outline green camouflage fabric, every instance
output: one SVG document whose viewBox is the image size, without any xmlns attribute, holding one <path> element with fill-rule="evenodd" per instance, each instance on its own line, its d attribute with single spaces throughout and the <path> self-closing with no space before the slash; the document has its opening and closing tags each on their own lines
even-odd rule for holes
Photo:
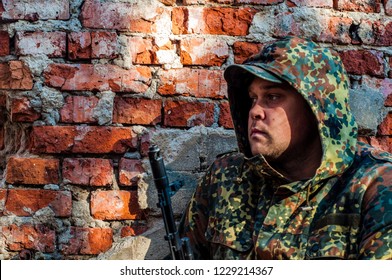
<svg viewBox="0 0 392 280">
<path fill-rule="evenodd" d="M 319 132 L 322 140 L 323 154 L 322 162 L 314 177 L 305 181 L 290 182 L 271 167 L 262 155 L 251 156 L 247 136 L 247 120 L 250 103 L 247 91 L 249 71 L 225 71 L 225 77 L 228 82 L 228 95 L 240 152 L 228 153 L 216 159 L 199 183 L 180 224 L 181 234 L 190 238 L 196 258 L 205 259 L 392 259 L 392 155 L 357 141 L 357 126 L 348 106 L 349 81 L 338 54 L 333 51 L 319 46 L 311 41 L 294 37 L 288 37 L 265 46 L 259 54 L 244 63 L 259 67 L 289 83 L 307 100 L 319 122 Z"/>
</svg>

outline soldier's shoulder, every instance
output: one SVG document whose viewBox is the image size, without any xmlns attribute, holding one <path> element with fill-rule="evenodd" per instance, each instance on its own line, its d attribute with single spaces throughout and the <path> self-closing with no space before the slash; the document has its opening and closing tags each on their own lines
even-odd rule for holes
<svg viewBox="0 0 392 280">
<path fill-rule="evenodd" d="M 234 149 L 236 150 L 227 151 L 216 155 L 216 159 L 221 159 L 231 157 L 240 157 L 243 155 L 237 150 L 239 149 Z"/>
<path fill-rule="evenodd" d="M 215 160 L 214 162 L 214 166 L 217 167 L 223 167 L 234 166 L 242 164 L 242 163 L 244 159 L 244 155 L 237 150 L 232 150 L 234 151 L 230 151 L 223 153 L 217 155 Z"/>
</svg>

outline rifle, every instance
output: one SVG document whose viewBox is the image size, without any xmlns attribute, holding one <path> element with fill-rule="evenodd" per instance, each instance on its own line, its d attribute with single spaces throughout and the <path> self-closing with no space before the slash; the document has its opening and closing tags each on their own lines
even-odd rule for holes
<svg viewBox="0 0 392 280">
<path fill-rule="evenodd" d="M 176 181 L 170 184 L 166 172 L 163 160 L 160 154 L 160 150 L 157 145 L 151 145 L 149 148 L 149 158 L 155 185 L 158 192 L 158 198 L 159 200 L 157 206 L 161 209 L 166 231 L 165 241 L 166 239 L 168 241 L 171 254 L 173 260 L 193 260 L 193 253 L 190 245 L 190 241 L 188 237 L 180 238 L 176 225 L 171 204 L 171 196 L 175 194 L 183 185 L 181 181 Z"/>
</svg>

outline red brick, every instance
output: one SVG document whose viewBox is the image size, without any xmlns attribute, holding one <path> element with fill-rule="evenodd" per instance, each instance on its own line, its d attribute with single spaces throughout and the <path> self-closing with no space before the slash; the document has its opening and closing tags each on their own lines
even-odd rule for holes
<svg viewBox="0 0 392 280">
<path fill-rule="evenodd" d="M 139 180 L 138 176 L 142 174 L 144 171 L 144 169 L 141 161 L 136 159 L 131 159 L 123 158 L 120 160 L 119 167 L 119 179 L 120 185 L 125 186 L 131 186 L 136 185 Z"/>
<path fill-rule="evenodd" d="M 389 68 L 388 77 L 391 78 L 392 78 L 392 57 L 389 57 Z"/>
<path fill-rule="evenodd" d="M 106 58 L 111 59 L 117 57 L 117 34 L 113 32 L 98 31 L 100 32 L 75 32 L 68 34 L 68 56 L 71 60 L 82 59 L 92 59 Z"/>
<path fill-rule="evenodd" d="M 116 96 L 114 102 L 113 123 L 133 124 L 148 125 L 155 125 L 161 122 L 161 116 L 162 100 L 153 100 L 140 98 L 124 97 Z"/>
<path fill-rule="evenodd" d="M 96 255 L 104 252 L 111 248 L 113 241 L 113 230 L 110 228 L 91 228 L 71 227 L 69 235 L 72 237 L 66 243 L 61 245 L 61 252 L 66 255 L 75 255 L 79 254 L 86 255 Z"/>
<path fill-rule="evenodd" d="M 376 137 L 372 136 L 373 137 L 366 136 L 368 137 L 359 137 L 359 140 L 371 145 L 375 147 L 377 147 L 390 153 L 392 153 L 392 137 L 388 136 L 380 136 Z"/>
<path fill-rule="evenodd" d="M 33 86 L 32 74 L 30 70 L 23 62 L 19 61 L 11 61 L 4 63 L 0 63 L 0 89 L 23 90 L 31 90 Z"/>
<path fill-rule="evenodd" d="M 98 59 L 103 58 L 112 59 L 117 57 L 118 56 L 117 51 L 117 34 L 114 32 L 99 31 L 101 32 L 92 32 L 91 37 L 92 35 L 92 58 L 96 58 Z"/>
<path fill-rule="evenodd" d="M 127 48 L 129 52 L 132 59 L 132 64 L 155 64 L 159 65 L 166 64 L 171 64 L 175 63 L 178 58 L 177 51 L 177 45 L 173 43 L 170 39 L 161 37 L 157 38 L 128 37 L 126 40 Z"/>
<path fill-rule="evenodd" d="M 10 39 L 7 31 L 0 31 L 0 56 L 5 56 L 10 54 Z"/>
<path fill-rule="evenodd" d="M 192 102 L 177 100 L 169 100 L 165 102 L 164 109 L 164 126 L 185 127 L 191 127 L 201 125 L 207 126 L 211 126 L 214 122 L 214 104 L 205 102 Z"/>
<path fill-rule="evenodd" d="M 390 16 L 392 15 L 392 0 L 384 0 L 383 3 L 384 3 L 385 13 Z"/>
<path fill-rule="evenodd" d="M 123 239 L 123 237 L 132 236 L 136 236 L 142 234 L 149 229 L 148 228 L 146 225 L 133 225 L 131 226 L 125 226 L 121 229 L 121 233 L 120 235 Z"/>
<path fill-rule="evenodd" d="M 3 2 L 3 6 L 4 10 L 0 15 L 0 19 L 9 20 L 26 20 L 30 21 L 43 20 L 53 19 L 66 20 L 70 17 L 69 13 L 69 9 L 70 5 L 69 0 L 59 1 L 34 0 L 26 1 L 8 0 Z"/>
<path fill-rule="evenodd" d="M 379 13 L 380 11 L 380 0 L 335 0 L 334 3 L 334 8 L 341 11 L 352 11 L 356 12 L 375 13 Z"/>
<path fill-rule="evenodd" d="M 6 182 L 13 184 L 58 184 L 59 182 L 59 160 L 57 159 L 31 158 L 21 157 L 10 157 L 7 163 Z"/>
<path fill-rule="evenodd" d="M 93 192 L 91 199 L 91 212 L 92 216 L 96 219 L 103 220 L 118 220 L 139 219 L 143 218 L 142 211 L 139 206 L 138 202 L 138 198 L 137 191 L 128 191 L 112 190 L 110 191 L 101 191 Z"/>
<path fill-rule="evenodd" d="M 261 50 L 262 44 L 258 43 L 240 42 L 235 42 L 233 46 L 234 59 L 235 63 L 239 64 L 243 63 L 246 59 L 256 54 Z"/>
<path fill-rule="evenodd" d="M 55 216 L 60 217 L 70 217 L 72 210 L 72 201 L 71 192 L 67 191 L 45 190 L 39 189 L 9 189 L 8 191 L 6 204 L 5 205 L 5 213 L 20 216 L 32 216 L 39 210 L 48 207 L 53 211 Z"/>
<path fill-rule="evenodd" d="M 337 17 L 331 17 L 327 19 L 327 22 L 325 22 L 325 27 L 320 35 L 316 37 L 317 41 L 326 42 L 342 44 L 350 44 L 352 40 L 350 36 L 350 32 L 349 31 L 353 21 L 351 18 Z"/>
<path fill-rule="evenodd" d="M 16 41 L 15 46 L 17 55 L 37 55 L 41 54 L 46 55 L 49 57 L 64 57 L 66 52 L 66 32 L 45 32 L 37 31 L 35 32 L 18 32 L 16 36 Z"/>
<path fill-rule="evenodd" d="M 147 39 L 139 37 L 131 37 L 127 39 L 128 43 L 128 48 L 134 64 L 158 64 L 157 61 L 156 52 L 158 48 L 153 42 L 151 39 Z"/>
<path fill-rule="evenodd" d="M 113 167 L 110 160 L 106 159 L 92 158 L 66 158 L 63 162 L 62 172 L 64 180 L 68 183 L 80 185 L 98 187 L 102 187 L 109 186 L 113 184 Z"/>
<path fill-rule="evenodd" d="M 234 3 L 239 4 L 252 4 L 259 5 L 257 4 L 264 5 L 273 5 L 278 4 L 284 2 L 284 0 L 234 0 Z M 221 0 L 223 1 L 225 0 Z M 320 1 L 322 0 L 318 0 Z M 218 1 L 219 3 L 219 0 Z"/>
<path fill-rule="evenodd" d="M 375 31 L 375 45 L 380 46 L 386 46 L 388 47 L 392 45 L 392 20 L 385 20 L 383 21 L 374 23 L 373 27 Z"/>
<path fill-rule="evenodd" d="M 107 1 L 103 2 L 96 0 L 86 0 L 83 5 L 80 18 L 82 24 L 85 28 L 104 29 L 113 29 L 123 31 L 146 33 L 152 33 L 156 32 L 158 27 L 156 23 L 164 12 L 163 8 L 155 6 L 147 7 L 143 1 L 136 3 L 128 3 Z"/>
<path fill-rule="evenodd" d="M 64 91 L 82 91 L 86 90 L 91 91 L 103 91 L 128 92 L 143 93 L 147 90 L 152 78 L 150 68 L 143 66 L 134 68 L 127 70 L 114 65 L 106 64 L 96 64 L 98 65 L 84 64 L 73 65 L 65 64 L 51 64 L 44 72 L 45 83 L 49 86 L 59 88 Z"/>
<path fill-rule="evenodd" d="M 72 60 L 81 59 L 91 59 L 92 55 L 92 42 L 91 33 L 89 32 L 73 32 L 69 34 L 68 34 L 67 38 L 68 44 L 68 58 Z"/>
<path fill-rule="evenodd" d="M 180 55 L 182 64 L 187 65 L 193 65 L 216 66 L 221 66 L 225 62 L 229 55 L 229 51 L 228 46 L 226 42 L 220 39 L 206 38 L 186 38 L 181 40 Z"/>
<path fill-rule="evenodd" d="M 387 136 L 391 136 L 392 134 L 392 112 L 389 112 L 385 118 L 384 118 L 383 122 L 379 125 L 378 132 L 379 135 Z"/>
<path fill-rule="evenodd" d="M 0 189 L 0 216 L 4 215 L 3 214 L 4 209 L 5 207 L 5 203 L 7 199 L 7 190 L 3 189 Z"/>
<path fill-rule="evenodd" d="M 163 70 L 159 72 L 160 83 L 157 92 L 162 95 L 173 95 L 192 96 L 202 98 L 207 98 L 222 99 L 227 95 L 226 88 L 226 84 L 221 70 L 215 70 L 197 69 L 184 68 L 178 69 Z"/>
<path fill-rule="evenodd" d="M 185 8 L 179 7 L 181 8 L 174 8 L 172 14 L 173 27 L 172 28 L 174 34 L 211 34 L 220 35 L 243 36 L 247 35 L 251 23 L 256 10 L 249 8 L 226 8 L 222 7 L 216 8 L 194 8 L 196 7 Z"/>
<path fill-rule="evenodd" d="M 0 149 L 1 151 L 4 147 L 4 126 L 2 125 L 0 125 Z"/>
<path fill-rule="evenodd" d="M 365 75 L 365 76 L 362 77 L 362 85 L 366 86 L 380 93 L 385 97 L 386 97 L 392 93 L 392 79 L 387 78 L 381 79 L 379 79 Z"/>
<path fill-rule="evenodd" d="M 143 134 L 140 135 L 140 146 L 139 150 L 142 157 L 147 157 L 148 155 L 149 148 L 151 144 L 151 139 L 156 130 L 155 128 L 152 128 L 148 130 L 145 130 Z"/>
<path fill-rule="evenodd" d="M 388 97 L 386 97 L 384 105 L 387 107 L 392 107 L 392 92 L 388 95 L 386 96 Z"/>
<path fill-rule="evenodd" d="M 35 153 L 92 153 L 96 154 L 115 153 L 124 153 L 130 149 L 134 150 L 137 146 L 138 139 L 136 134 L 131 128 L 125 127 L 112 127 L 90 126 L 35 126 L 32 131 L 31 140 L 31 150 Z"/>
<path fill-rule="evenodd" d="M 5 240 L 5 244 L 8 249 L 12 251 L 20 251 L 25 249 L 30 250 L 34 250 L 45 253 L 50 253 L 54 252 L 55 248 L 56 236 L 55 231 L 51 229 L 44 225 L 38 225 L 24 224 L 20 226 L 14 225 L 6 226 L 2 227 L 2 234 Z"/>
<path fill-rule="evenodd" d="M 14 122 L 33 122 L 39 119 L 41 115 L 40 113 L 34 110 L 31 106 L 29 99 L 25 97 L 21 97 L 23 98 L 16 98 L 11 100 L 11 120 Z"/>
<path fill-rule="evenodd" d="M 164 4 L 169 6 L 173 6 L 176 2 L 176 0 L 160 0 L 158 1 Z"/>
<path fill-rule="evenodd" d="M 287 3 L 290 7 L 303 7 L 301 6 L 310 7 L 315 7 L 332 8 L 333 6 L 333 1 L 317 0 L 311 0 L 313 1 L 305 0 L 288 0 Z"/>
<path fill-rule="evenodd" d="M 228 102 L 224 102 L 220 104 L 220 111 L 219 122 L 219 126 L 221 126 L 229 129 L 233 129 L 234 127 L 230 111 L 230 107 Z"/>
<path fill-rule="evenodd" d="M 0 97 L 0 123 L 1 127 L 6 121 L 8 116 L 7 115 L 7 104 L 6 106 L 7 96 L 5 94 L 1 94 Z"/>
<path fill-rule="evenodd" d="M 87 96 L 68 96 L 65 100 L 65 104 L 60 111 L 60 118 L 61 122 L 70 123 L 95 123 L 98 121 L 94 117 L 94 110 L 97 106 L 99 99 L 94 96 L 85 97 Z"/>
<path fill-rule="evenodd" d="M 384 71 L 383 53 L 374 51 L 360 50 L 359 51 L 355 50 L 347 50 L 349 51 L 344 51 L 340 53 L 342 60 L 347 71 L 352 74 L 359 75 L 367 75 L 376 76 L 381 78 L 385 76 Z"/>
</svg>

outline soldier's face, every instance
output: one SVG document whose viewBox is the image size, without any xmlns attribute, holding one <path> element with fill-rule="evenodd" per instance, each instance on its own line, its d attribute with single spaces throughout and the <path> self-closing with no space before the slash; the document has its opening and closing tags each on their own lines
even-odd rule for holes
<svg viewBox="0 0 392 280">
<path fill-rule="evenodd" d="M 248 137 L 253 155 L 262 154 L 269 162 L 278 162 L 297 155 L 306 151 L 307 146 L 311 144 L 310 141 L 319 141 L 319 137 L 316 119 L 304 98 L 293 88 L 287 84 L 275 83 L 256 77 L 250 85 L 248 90 L 252 103 L 248 119 Z"/>
</svg>

